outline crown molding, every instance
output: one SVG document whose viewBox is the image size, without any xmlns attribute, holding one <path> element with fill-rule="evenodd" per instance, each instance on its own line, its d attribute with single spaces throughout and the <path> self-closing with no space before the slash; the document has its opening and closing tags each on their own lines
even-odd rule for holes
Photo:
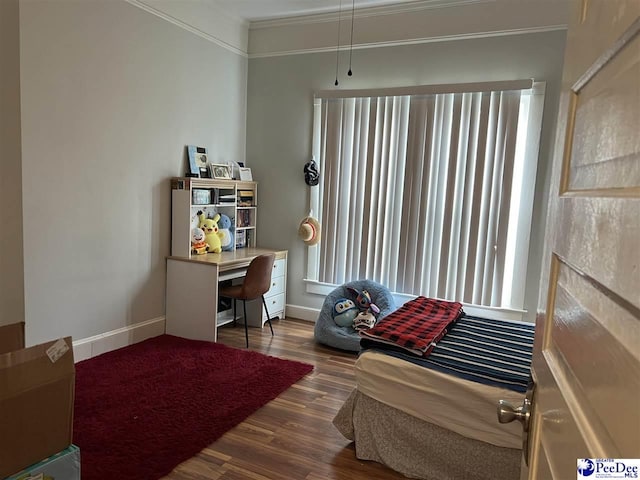
<svg viewBox="0 0 640 480">
<path fill-rule="evenodd" d="M 540 33 L 567 30 L 568 26 L 564 24 L 545 27 L 536 27 L 467 34 L 460 34 L 436 37 L 428 37 L 406 40 L 375 42 L 353 45 L 353 50 L 376 48 L 392 47 L 430 43 L 477 39 L 515 35 L 519 35 Z M 336 47 L 331 47 L 326 47 L 292 50 L 254 54 L 248 54 L 250 59 L 316 53 L 336 52 Z M 348 45 L 341 45 L 339 51 L 348 51 L 351 47 Z"/>
<path fill-rule="evenodd" d="M 183 15 L 172 12 L 170 13 L 166 8 L 162 8 L 160 2 L 152 0 L 123 0 L 132 5 L 156 16 L 172 24 L 190 32 L 206 40 L 245 58 L 248 57 L 247 42 L 238 42 L 236 37 L 232 39 L 232 34 L 225 38 L 224 36 L 213 32 L 224 31 L 229 31 L 230 29 L 205 28 L 194 25 L 195 22 L 191 21 Z M 236 36 L 247 36 L 249 26 L 249 22 L 240 19 L 218 9 L 211 3 L 206 2 L 207 8 L 215 9 L 218 16 L 218 22 L 221 18 L 231 26 L 231 30 L 235 30 Z M 196 19 L 201 12 L 196 12 L 195 8 L 190 12 Z M 152 3 L 156 3 L 155 7 Z"/>
<path fill-rule="evenodd" d="M 386 15 L 391 15 L 402 14 L 425 10 L 458 7 L 472 4 L 491 3 L 496 0 L 419 0 L 407 3 L 361 8 L 355 10 L 353 17 L 357 19 Z M 344 21 L 347 16 L 351 19 L 351 13 L 346 8 L 341 12 L 336 12 L 317 14 L 301 15 L 289 17 L 273 19 L 253 21 L 249 23 L 249 29 L 253 30 L 286 26 L 335 22 L 340 19 Z"/>
<path fill-rule="evenodd" d="M 353 48 L 374 48 L 415 44 L 545 32 L 565 29 L 568 22 L 568 0 L 422 0 L 392 7 L 373 7 L 365 11 L 356 21 L 355 31 L 351 30 L 351 16 L 346 14 L 340 16 L 333 14 L 290 19 L 277 23 L 262 23 L 260 28 L 249 28 L 249 58 L 331 51 L 336 49 L 342 38 L 349 39 L 348 44 L 353 43 Z"/>
</svg>

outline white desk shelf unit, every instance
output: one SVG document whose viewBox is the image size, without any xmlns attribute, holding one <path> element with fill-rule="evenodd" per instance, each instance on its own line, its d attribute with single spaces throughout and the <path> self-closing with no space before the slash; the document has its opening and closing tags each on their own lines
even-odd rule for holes
<svg viewBox="0 0 640 480">
<path fill-rule="evenodd" d="M 217 213 L 224 214 L 231 218 L 235 227 L 234 236 L 235 240 L 234 248 L 256 247 L 257 199 L 257 182 L 177 177 L 171 179 L 172 203 L 172 237 L 171 256 L 189 256 L 191 248 L 191 229 L 198 226 L 199 222 L 197 212 L 201 211 L 208 217 L 212 217 Z"/>
<path fill-rule="evenodd" d="M 175 177 L 171 181 L 172 207 L 172 234 L 171 255 L 167 260 L 166 331 L 171 334 L 197 339 L 216 341 L 218 327 L 233 320 L 231 310 L 219 310 L 218 299 L 219 282 L 230 280 L 240 283 L 251 260 L 258 255 L 272 252 L 276 254 L 270 290 L 265 294 L 265 301 L 271 318 L 285 318 L 286 291 L 287 251 L 256 248 L 257 224 L 257 182 L 245 181 Z M 235 226 L 235 243 L 233 251 L 195 255 L 191 255 L 191 229 L 198 226 L 199 221 L 197 213 L 200 209 L 207 217 L 213 217 L 216 213 L 225 214 L 231 218 Z M 267 319 L 262 302 L 258 299 L 247 303 L 248 324 L 255 327 L 263 327 Z M 242 324 L 242 306 L 239 302 L 237 316 Z"/>
</svg>

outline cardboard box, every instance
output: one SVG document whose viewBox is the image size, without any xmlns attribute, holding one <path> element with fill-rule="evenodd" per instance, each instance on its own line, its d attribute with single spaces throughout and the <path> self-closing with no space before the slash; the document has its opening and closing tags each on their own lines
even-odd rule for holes
<svg viewBox="0 0 640 480">
<path fill-rule="evenodd" d="M 71 445 L 66 449 L 36 464 L 31 466 L 6 479 L 7 480 L 81 480 L 80 450 L 77 446 Z"/>
<path fill-rule="evenodd" d="M 69 447 L 72 442 L 73 408 L 74 404 L 75 371 L 71 338 L 67 337 L 27 348 L 23 348 L 0 354 L 0 434 L 0 478 L 4 478 L 57 453 Z M 18 345 L 24 347 L 24 325 L 0 327 L 0 345 L 5 346 Z"/>
<path fill-rule="evenodd" d="M 13 324 L 4 326 L 0 326 L 0 354 L 10 352 L 24 348 L 25 342 L 25 336 L 24 332 L 25 326 L 25 322 L 23 322 Z"/>
</svg>

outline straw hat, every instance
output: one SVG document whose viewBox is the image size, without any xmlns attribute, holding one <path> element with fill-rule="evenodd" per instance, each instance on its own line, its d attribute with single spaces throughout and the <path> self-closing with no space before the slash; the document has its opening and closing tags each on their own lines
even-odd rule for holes
<svg viewBox="0 0 640 480">
<path fill-rule="evenodd" d="M 320 237 L 321 229 L 319 222 L 312 216 L 308 216 L 302 220 L 298 229 L 298 233 L 299 237 L 303 240 L 305 244 L 310 246 L 315 245 L 320 241 Z"/>
</svg>

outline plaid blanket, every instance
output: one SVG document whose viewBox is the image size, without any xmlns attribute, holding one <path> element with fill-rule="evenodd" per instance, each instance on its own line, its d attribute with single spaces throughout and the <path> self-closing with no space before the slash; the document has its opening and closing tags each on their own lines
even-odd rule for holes
<svg viewBox="0 0 640 480">
<path fill-rule="evenodd" d="M 381 322 L 371 329 L 360 331 L 363 342 L 370 346 L 374 343 L 397 347 L 419 356 L 426 356 L 431 352 L 437 341 L 443 337 L 449 325 L 454 322 L 463 314 L 462 305 L 457 302 L 449 302 L 420 296 L 408 302 L 386 317 Z"/>
</svg>

